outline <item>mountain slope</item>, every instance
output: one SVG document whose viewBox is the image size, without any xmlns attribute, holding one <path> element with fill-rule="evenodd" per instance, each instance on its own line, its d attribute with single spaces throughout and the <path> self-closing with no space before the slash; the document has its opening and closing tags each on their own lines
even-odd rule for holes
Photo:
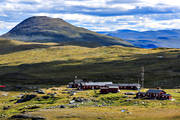
<svg viewBox="0 0 180 120">
<path fill-rule="evenodd" d="M 38 16 L 34 17 L 31 17 L 25 20 L 16 26 L 11 30 L 7 33 L 1 36 L 1 37 L 5 38 L 18 40 L 30 42 L 55 42 L 60 43 L 63 45 L 75 45 L 91 47 L 104 46 L 113 45 L 132 46 L 131 44 L 121 39 L 108 36 L 96 33 L 83 28 L 77 27 L 70 24 L 61 19 L 57 18 L 52 18 L 44 16 Z"/>
<path fill-rule="evenodd" d="M 176 48 L 180 48 L 180 30 L 172 29 L 174 30 L 166 30 L 150 31 L 146 31 L 142 32 L 131 30 L 121 30 L 109 32 L 98 32 L 100 33 L 108 35 L 115 37 L 118 37 L 123 39 L 133 44 L 134 46 L 142 48 L 155 48 L 159 47 Z"/>
<path fill-rule="evenodd" d="M 2 54 L 6 54 L 15 52 L 28 50 L 33 49 L 42 48 L 46 48 L 54 46 L 58 46 L 58 44 L 56 43 L 41 43 L 29 42 L 25 42 L 13 40 L 5 39 L 0 38 L 0 55 Z"/>
<path fill-rule="evenodd" d="M 140 77 L 141 67 L 144 66 L 145 68 L 145 87 L 153 87 L 174 88 L 180 85 L 180 56 L 179 58 L 180 50 L 178 49 L 165 49 L 160 48 L 156 49 L 143 49 L 130 47 L 114 46 L 110 46 L 91 48 L 75 46 L 53 46 L 46 48 L 39 48 L 22 51 L 19 51 L 7 54 L 0 55 L 0 84 L 26 84 L 32 84 L 57 85 L 66 84 L 74 79 L 74 75 L 91 81 L 112 81 L 116 83 L 133 83 L 137 82 Z"/>
</svg>

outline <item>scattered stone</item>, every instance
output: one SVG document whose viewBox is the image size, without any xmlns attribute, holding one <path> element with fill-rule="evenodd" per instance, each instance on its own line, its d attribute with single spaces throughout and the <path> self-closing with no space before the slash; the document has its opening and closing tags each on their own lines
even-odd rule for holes
<svg viewBox="0 0 180 120">
<path fill-rule="evenodd" d="M 75 103 L 75 100 L 72 100 L 68 103 L 71 104 Z"/>
<path fill-rule="evenodd" d="M 70 106 L 70 108 L 77 108 L 79 106 L 75 105 L 71 105 L 73 106 Z"/>
<path fill-rule="evenodd" d="M 60 105 L 59 108 L 67 108 L 63 105 Z"/>
<path fill-rule="evenodd" d="M 43 99 L 49 99 L 51 97 L 49 96 L 42 96 Z"/>
<path fill-rule="evenodd" d="M 39 94 L 44 94 L 46 93 L 42 90 L 35 90 L 34 92 L 38 93 Z"/>
<path fill-rule="evenodd" d="M 124 96 L 123 97 L 123 98 L 127 98 L 129 96 L 126 95 Z"/>
<path fill-rule="evenodd" d="M 102 117 L 98 117 L 97 119 L 102 119 Z"/>
<path fill-rule="evenodd" d="M 46 95 L 50 95 L 51 97 L 55 97 L 56 93 L 49 93 Z"/>
<path fill-rule="evenodd" d="M 133 100 L 131 99 L 128 99 L 124 101 L 129 102 Z"/>
<path fill-rule="evenodd" d="M 5 106 L 4 105 L 3 110 L 7 110 L 11 107 L 9 106 Z"/>
<path fill-rule="evenodd" d="M 8 93 L 3 93 L 2 96 L 8 96 Z"/>
<path fill-rule="evenodd" d="M 137 93 L 133 92 L 128 92 L 123 94 L 127 95 L 135 95 Z"/>
<path fill-rule="evenodd" d="M 121 112 L 125 112 L 127 110 L 121 110 Z"/>
<path fill-rule="evenodd" d="M 142 102 L 142 104 L 145 104 L 145 102 Z"/>
<path fill-rule="evenodd" d="M 16 97 L 19 98 L 20 98 L 24 96 L 24 94 L 21 94 Z"/>
<path fill-rule="evenodd" d="M 9 118 L 12 119 L 19 119 L 17 120 L 21 119 L 25 119 L 36 120 L 45 120 L 45 118 L 36 116 L 27 115 L 23 114 L 18 114 L 20 115 L 14 115 Z"/>
<path fill-rule="evenodd" d="M 22 99 L 17 100 L 16 104 L 17 103 L 21 103 L 29 101 L 37 96 L 37 95 L 32 94 L 30 95 L 25 95 L 20 98 Z"/>
<path fill-rule="evenodd" d="M 75 97 L 71 100 L 74 100 L 76 102 L 84 102 L 89 101 L 87 99 L 80 97 Z"/>
<path fill-rule="evenodd" d="M 28 107 L 28 109 L 37 109 L 41 107 L 38 106 L 32 106 Z"/>
</svg>

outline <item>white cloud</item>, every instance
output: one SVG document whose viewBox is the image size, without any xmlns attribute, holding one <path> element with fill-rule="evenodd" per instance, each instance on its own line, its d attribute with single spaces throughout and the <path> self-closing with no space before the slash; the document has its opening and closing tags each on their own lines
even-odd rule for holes
<svg viewBox="0 0 180 120">
<path fill-rule="evenodd" d="M 6 32 L 11 29 L 16 23 L 21 21 L 28 17 L 35 15 L 40 15 L 52 17 L 57 18 L 62 18 L 76 26 L 85 27 L 89 29 L 99 31 L 110 30 L 125 29 L 146 30 L 165 29 L 169 29 L 180 28 L 180 4 L 179 0 L 30 0 L 32 1 L 26 0 L 5 0 L 0 2 L 0 34 L 2 30 Z M 140 8 L 147 8 L 147 12 L 143 9 Z M 15 21 L 13 22 L 7 22 L 9 21 Z M 164 12 L 163 14 L 160 12 Z M 142 19 L 139 18 L 142 17 Z M 152 14 L 151 12 L 152 9 Z"/>
<path fill-rule="evenodd" d="M 18 25 L 17 24 L 16 22 L 8 22 L 0 21 L 0 34 L 2 34 L 6 33 L 6 32 L 16 26 L 14 25 Z"/>
</svg>

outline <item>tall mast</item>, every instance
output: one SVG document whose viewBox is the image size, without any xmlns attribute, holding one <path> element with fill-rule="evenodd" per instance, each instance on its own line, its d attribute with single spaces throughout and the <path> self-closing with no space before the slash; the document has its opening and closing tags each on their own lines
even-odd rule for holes
<svg viewBox="0 0 180 120">
<path fill-rule="evenodd" d="M 141 76 L 142 88 L 144 88 L 144 65 L 142 68 Z"/>
</svg>

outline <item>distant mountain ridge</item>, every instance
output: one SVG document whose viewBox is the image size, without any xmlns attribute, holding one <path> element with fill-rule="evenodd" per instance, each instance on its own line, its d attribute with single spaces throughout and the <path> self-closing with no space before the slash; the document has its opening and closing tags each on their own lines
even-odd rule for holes
<svg viewBox="0 0 180 120">
<path fill-rule="evenodd" d="M 59 43 L 63 45 L 74 45 L 90 47 L 105 46 L 113 45 L 132 46 L 132 44 L 128 43 L 128 42 L 121 39 L 96 33 L 86 29 L 72 25 L 59 18 L 52 18 L 44 16 L 35 16 L 27 19 L 20 23 L 7 33 L 1 36 L 2 38 L 11 39 L 29 42 L 55 42 Z"/>
<path fill-rule="evenodd" d="M 144 31 L 144 32 L 137 31 L 125 29 L 126 30 L 123 30 L 99 32 L 97 33 L 105 34 L 110 36 L 117 37 L 121 38 L 129 42 L 135 46 L 137 47 L 144 48 L 155 48 L 159 47 L 176 48 L 180 48 L 180 30 L 176 29 L 168 30 L 148 31 Z"/>
</svg>

